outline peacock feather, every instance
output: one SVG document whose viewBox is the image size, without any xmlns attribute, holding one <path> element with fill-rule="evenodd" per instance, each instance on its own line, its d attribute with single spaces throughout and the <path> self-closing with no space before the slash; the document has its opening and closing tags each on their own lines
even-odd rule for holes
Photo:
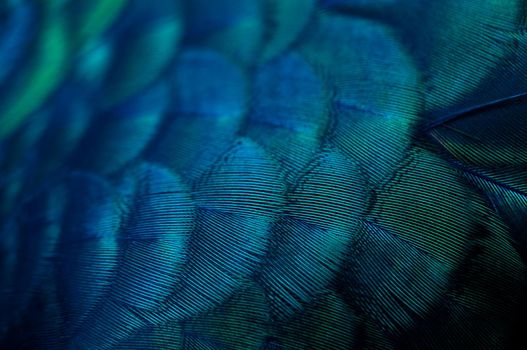
<svg viewBox="0 0 527 350">
<path fill-rule="evenodd" d="M 174 350 L 503 349 L 523 348 L 527 311 L 527 0 L 156 0 L 4 0 L 0 2 L 0 349 L 170 349 Z"/>
</svg>

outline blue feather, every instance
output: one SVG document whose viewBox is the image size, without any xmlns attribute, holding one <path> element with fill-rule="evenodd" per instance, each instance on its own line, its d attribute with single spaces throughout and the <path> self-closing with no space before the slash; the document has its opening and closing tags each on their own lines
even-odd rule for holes
<svg viewBox="0 0 527 350">
<path fill-rule="evenodd" d="M 76 167 L 97 171 L 106 174 L 114 172 L 137 157 L 147 146 L 151 139 L 156 133 L 168 104 L 168 88 L 165 82 L 160 82 L 127 102 L 101 114 L 98 123 L 93 123 L 81 142 L 72 160 Z M 116 133 L 123 136 L 118 139 L 114 138 Z M 91 143 L 94 138 L 99 141 L 95 144 Z"/>
<path fill-rule="evenodd" d="M 404 152 L 411 142 L 412 130 L 422 107 L 420 74 L 413 60 L 397 42 L 389 28 L 371 21 L 321 13 L 318 17 L 310 40 L 304 44 L 302 49 L 309 61 L 317 67 L 320 75 L 330 81 L 331 97 L 330 106 L 334 120 L 326 134 L 328 142 L 359 163 L 366 171 L 373 185 L 379 185 L 382 179 L 391 173 L 404 156 Z"/>
<path fill-rule="evenodd" d="M 180 179 L 167 170 L 153 165 L 145 164 L 132 171 L 134 177 L 135 189 L 132 203 L 128 204 L 127 220 L 119 238 L 124 240 L 122 247 L 123 251 L 117 277 L 112 293 L 115 300 L 123 304 L 143 309 L 157 309 L 171 292 L 180 279 L 187 252 L 187 244 L 193 227 L 194 215 L 194 208 L 189 191 L 182 183 Z"/>
<path fill-rule="evenodd" d="M 332 281 L 340 267 L 346 250 L 353 238 L 365 200 L 364 183 L 355 165 L 339 154 L 330 152 L 319 155 L 301 174 L 296 186 L 288 193 L 283 218 L 274 224 L 272 242 L 267 262 L 261 273 L 262 284 L 269 296 L 271 308 L 275 317 L 282 318 L 287 317 L 300 309 Z"/>
<path fill-rule="evenodd" d="M 0 0 L 0 306 L 0 348 L 12 349 L 418 349 L 507 349 L 522 343 L 527 311 L 527 140 L 526 9 L 525 0 L 242 0 L 104 0 L 52 1 Z"/>
<path fill-rule="evenodd" d="M 320 139 L 326 129 L 329 117 L 326 104 L 325 87 L 323 81 L 317 77 L 312 67 L 298 53 L 291 53 L 279 57 L 260 67 L 255 76 L 253 92 L 259 98 L 253 102 L 246 131 L 247 135 L 263 145 L 286 169 L 288 177 L 295 176 L 315 155 L 320 145 Z M 291 152 L 292 148 L 298 151 Z"/>
<path fill-rule="evenodd" d="M 345 270 L 345 281 L 350 298 L 352 304 L 357 306 L 363 313 L 368 314 L 389 334 L 398 333 L 421 322 L 435 305 L 442 300 L 444 294 L 447 290 L 450 271 L 446 266 L 432 256 L 384 229 L 372 223 L 365 222 L 350 251 Z"/>
<path fill-rule="evenodd" d="M 187 180 L 195 180 L 206 171 L 229 146 L 234 139 L 238 130 L 241 126 L 245 111 L 247 98 L 245 77 L 239 68 L 220 54 L 211 50 L 196 49 L 182 52 L 175 63 L 172 77 L 175 89 L 174 96 L 174 105 L 167 118 L 166 127 L 146 155 L 153 160 L 165 164 L 179 173 Z"/>
<path fill-rule="evenodd" d="M 102 299 L 112 282 L 118 262 L 118 250 L 117 237 L 120 224 L 120 214 L 115 204 L 115 195 L 109 183 L 94 175 L 78 173 L 70 175 L 66 183 L 66 191 L 68 199 L 65 209 L 62 230 L 57 250 L 56 267 L 59 293 L 66 319 L 70 329 L 76 329 L 88 314 Z"/>
<path fill-rule="evenodd" d="M 23 55 L 30 43 L 30 39 L 33 34 L 33 22 L 35 18 L 35 11 L 34 7 L 30 2 L 24 1 L 15 1 L 11 0 L 5 4 L 1 10 L 9 13 L 8 22 L 2 25 L 2 36 L 0 39 L 0 51 L 2 54 L 0 61 L 0 85 L 3 89 L 5 83 L 4 81 L 16 66 L 18 61 L 23 59 Z"/>
<path fill-rule="evenodd" d="M 269 238 L 269 230 L 272 222 L 283 202 L 284 188 L 281 181 L 281 175 L 275 163 L 267 157 L 264 151 L 249 139 L 239 138 L 233 145 L 196 184 L 194 195 L 198 209 L 196 228 L 191 238 L 189 256 L 183 281 L 181 285 L 168 303 L 168 308 L 154 318 L 167 319 L 181 319 L 206 310 L 222 302 L 246 281 L 262 261 Z"/>
</svg>

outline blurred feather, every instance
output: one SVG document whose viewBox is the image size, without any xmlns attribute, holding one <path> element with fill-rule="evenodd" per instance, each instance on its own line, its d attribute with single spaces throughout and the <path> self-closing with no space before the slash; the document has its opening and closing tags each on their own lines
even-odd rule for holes
<svg viewBox="0 0 527 350">
<path fill-rule="evenodd" d="M 111 106 L 130 96 L 134 95 L 155 82 L 169 65 L 176 50 L 181 33 L 181 21 L 179 14 L 178 1 L 160 0 L 153 5 L 143 1 L 134 1 L 129 16 L 132 17 L 120 34 L 121 40 L 116 41 L 116 52 L 102 88 L 103 105 Z"/>
<path fill-rule="evenodd" d="M 113 23 L 126 6 L 129 0 L 99 0 L 91 1 L 82 0 L 80 1 L 71 1 L 66 4 L 66 10 L 71 20 L 70 24 L 73 31 L 74 41 L 75 45 L 85 48 L 90 46 L 92 41 L 97 39 L 99 35 L 103 34 Z"/>
<path fill-rule="evenodd" d="M 88 103 L 86 93 L 77 85 L 72 84 L 64 87 L 57 91 L 49 101 L 43 108 L 43 115 L 39 117 L 46 119 L 45 128 L 36 140 L 32 147 L 34 151 L 37 155 L 33 165 L 33 177 L 38 179 L 38 181 L 32 180 L 39 184 L 45 180 L 52 173 L 56 173 L 58 169 L 63 168 L 72 154 L 77 148 L 80 142 L 88 129 L 90 120 L 92 115 L 86 107 Z"/>
<path fill-rule="evenodd" d="M 10 74 L 13 68 L 15 68 L 18 60 L 22 59 L 23 54 L 30 44 L 30 38 L 34 35 L 32 21 L 36 18 L 35 9 L 31 2 L 11 0 L 9 1 L 4 1 L 0 8 L 0 11 L 7 13 L 8 18 L 6 23 L 2 25 L 3 34 L 0 39 L 0 51 L 2 55 L 0 62 L 0 86 L 4 86 L 4 81 Z M 2 17 L 6 15 L 2 14 Z"/>
<path fill-rule="evenodd" d="M 264 18 L 266 25 L 265 30 L 267 39 L 263 46 L 261 54 L 260 61 L 266 61 L 273 58 L 279 53 L 285 50 L 294 43 L 302 33 L 312 16 L 315 8 L 316 0 L 292 0 L 288 1 L 272 0 L 261 0 L 264 13 Z"/>
<path fill-rule="evenodd" d="M 66 70 L 64 65 L 67 64 L 67 55 L 68 51 L 66 37 L 66 30 L 63 18 L 55 5 L 49 3 L 40 7 L 42 19 L 40 32 L 38 34 L 38 41 L 32 50 L 31 59 L 27 63 L 27 69 L 21 71 L 10 84 L 0 98 L 0 110 L 2 115 L 0 119 L 0 140 L 8 135 L 22 124 L 31 113 L 35 111 L 58 85 Z"/>
<path fill-rule="evenodd" d="M 88 130 L 71 160 L 77 167 L 96 171 L 106 174 L 114 172 L 138 156 L 146 147 L 151 139 L 155 135 L 168 104 L 168 88 L 165 82 L 161 81 L 141 94 L 114 108 L 100 114 L 98 123 L 92 123 L 91 128 Z M 98 139 L 97 144 L 93 144 L 92 139 Z M 123 135 L 119 138 L 115 138 L 116 134 Z"/>
<path fill-rule="evenodd" d="M 78 62 L 74 69 L 73 75 L 89 93 L 95 94 L 94 91 L 99 88 L 105 77 L 109 68 L 110 68 L 113 55 L 115 50 L 111 44 L 111 40 L 103 37 L 101 40 L 93 43 L 86 47 L 78 56 Z"/>
<path fill-rule="evenodd" d="M 23 314 L 27 309 L 29 304 L 34 297 L 37 289 L 44 279 L 53 273 L 51 261 L 55 255 L 56 246 L 61 232 L 61 223 L 63 216 L 65 201 L 65 191 L 59 187 L 54 189 L 43 189 L 27 200 L 20 208 L 16 218 L 17 222 L 5 227 L 18 236 L 14 247 L 15 251 L 13 258 L 17 262 L 8 281 L 10 283 L 3 286 L 3 295 L 10 301 L 5 307 L 3 314 L 18 322 Z"/>
<path fill-rule="evenodd" d="M 264 36 L 264 24 L 262 12 L 263 10 L 260 1 L 232 0 L 224 0 L 217 2 L 211 2 L 207 0 L 195 0 L 185 2 L 186 28 L 187 41 L 208 46 L 225 54 L 235 61 L 244 64 L 249 64 L 257 59 Z M 219 12 L 224 15 L 218 16 Z"/>
<path fill-rule="evenodd" d="M 527 151 L 526 4 L 524 0 L 445 0 L 441 1 L 371 0 L 159 0 L 6 0 L 0 3 L 0 349 L 244 349 L 267 350 L 310 349 L 510 349 L 523 341 L 527 319 Z"/>
</svg>

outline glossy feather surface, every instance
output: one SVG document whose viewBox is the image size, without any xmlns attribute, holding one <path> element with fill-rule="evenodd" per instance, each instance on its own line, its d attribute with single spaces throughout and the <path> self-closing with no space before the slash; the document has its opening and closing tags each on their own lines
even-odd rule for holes
<svg viewBox="0 0 527 350">
<path fill-rule="evenodd" d="M 213 349 L 217 350 L 376 349 L 514 349 L 523 340 L 527 321 L 527 11 L 526 0 L 217 0 L 52 0 L 6 0 L 0 3 L 0 349 Z"/>
</svg>

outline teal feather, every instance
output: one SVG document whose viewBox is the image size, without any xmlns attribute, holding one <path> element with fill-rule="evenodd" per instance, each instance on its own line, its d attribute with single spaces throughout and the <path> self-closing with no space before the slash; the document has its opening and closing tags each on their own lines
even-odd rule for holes
<svg viewBox="0 0 527 350">
<path fill-rule="evenodd" d="M 56 274 L 60 299 L 65 310 L 69 310 L 68 324 L 70 329 L 76 329 L 104 296 L 112 282 L 118 262 L 118 248 L 117 237 L 120 224 L 120 214 L 116 206 L 115 194 L 109 183 L 94 175 L 78 173 L 72 175 L 67 179 L 66 192 L 68 198 L 65 207 L 61 236 L 58 244 L 56 258 Z M 77 201 L 78 196 L 86 200 Z"/>
<path fill-rule="evenodd" d="M 258 60 L 263 63 L 275 57 L 279 54 L 285 51 L 299 39 L 307 28 L 315 9 L 316 4 L 316 0 L 293 0 L 284 2 L 279 0 L 263 0 L 262 3 L 264 20 L 266 24 L 265 33 L 266 40 L 263 46 Z"/>
<path fill-rule="evenodd" d="M 151 5 L 144 2 L 136 1 L 131 11 L 129 24 L 121 35 L 134 38 L 130 40 L 124 40 L 116 42 L 116 53 L 107 74 L 102 90 L 103 106 L 107 107 L 115 105 L 124 99 L 141 91 L 159 79 L 161 75 L 168 67 L 175 53 L 181 33 L 182 27 L 179 11 L 178 1 L 160 0 Z"/>
<path fill-rule="evenodd" d="M 152 160 L 165 164 L 184 176 L 186 181 L 195 181 L 206 171 L 229 146 L 236 136 L 237 132 L 241 126 L 246 108 L 247 93 L 246 78 L 241 70 L 221 54 L 212 50 L 196 49 L 182 52 L 174 64 L 173 76 L 174 94 L 173 108 L 168 112 L 166 126 L 147 153 Z M 213 127 L 214 133 L 210 132 Z"/>
<path fill-rule="evenodd" d="M 192 42 L 209 47 L 226 55 L 234 61 L 244 65 L 248 65 L 257 59 L 265 34 L 263 11 L 260 1 L 228 0 L 212 3 L 206 0 L 198 0 L 194 1 L 187 1 L 185 4 L 187 23 L 186 32 Z M 217 16 L 222 12 L 225 16 Z"/>
<path fill-rule="evenodd" d="M 365 202 L 364 183 L 354 164 L 350 162 L 339 153 L 330 152 L 320 155 L 301 173 L 296 186 L 287 193 L 284 215 L 273 227 L 273 243 L 269 249 L 269 256 L 261 274 L 261 282 L 268 295 L 273 315 L 278 318 L 285 318 L 301 309 L 317 294 L 332 282 L 344 259 L 346 250 L 355 235 L 362 208 Z M 326 187 L 331 183 L 331 188 Z"/>
<path fill-rule="evenodd" d="M 119 268 L 112 295 L 115 300 L 123 304 L 149 310 L 159 308 L 164 300 L 168 297 L 180 278 L 187 254 L 186 246 L 193 228 L 194 213 L 195 209 L 189 192 L 181 180 L 169 171 L 160 167 L 145 164 L 131 171 L 135 185 L 135 189 L 132 203 L 128 204 L 127 220 L 120 235 L 123 251 Z"/>
<path fill-rule="evenodd" d="M 253 93 L 260 97 L 252 104 L 246 131 L 247 135 L 258 142 L 285 167 L 287 178 L 294 177 L 314 157 L 320 146 L 320 140 L 327 127 L 329 118 L 326 103 L 327 99 L 324 82 L 315 74 L 314 70 L 299 53 L 291 53 L 279 57 L 263 65 L 255 74 Z M 292 148 L 297 152 L 291 152 Z"/>
<path fill-rule="evenodd" d="M 194 348 L 194 346 L 201 346 L 205 347 L 210 346 L 215 349 L 259 348 L 263 345 L 267 336 L 269 317 L 268 306 L 265 300 L 265 295 L 259 288 L 252 284 L 243 287 L 231 297 L 217 308 L 203 314 L 183 323 L 182 331 L 184 339 L 184 344 L 183 349 Z"/>
<path fill-rule="evenodd" d="M 0 141 L 0 349 L 244 349 L 267 350 L 314 349 L 510 349 L 523 342 L 527 311 L 527 152 L 526 5 L 524 0 L 377 0 L 218 0 L 144 0 L 44 1 L 10 0 L 0 3 Z"/>
<path fill-rule="evenodd" d="M 16 65 L 17 60 L 21 60 L 26 49 L 27 50 L 30 43 L 30 38 L 34 29 L 32 23 L 36 16 L 34 5 L 26 1 L 5 1 L 1 6 L 0 11 L 7 13 L 7 23 L 4 22 L 2 27 L 3 32 L 0 39 L 0 52 L 3 53 L 0 66 L 0 86 L 4 86 L 6 78 L 11 74 Z"/>
<path fill-rule="evenodd" d="M 101 121 L 89 129 L 81 142 L 72 160 L 76 167 L 108 174 L 116 171 L 135 159 L 147 146 L 150 141 L 155 135 L 168 105 L 169 90 L 166 82 L 160 82 L 129 101 L 101 114 L 100 117 Z M 123 135 L 119 140 L 113 136 L 117 133 Z M 94 146 L 90 141 L 95 138 L 99 141 Z M 81 153 L 84 157 L 78 157 Z"/>
<path fill-rule="evenodd" d="M 412 131 L 422 107 L 422 103 L 420 75 L 412 59 L 394 39 L 394 35 L 389 28 L 372 21 L 352 19 L 344 16 L 321 13 L 313 26 L 310 40 L 303 44 L 303 51 L 309 61 L 318 68 L 320 76 L 329 82 L 332 92 L 332 99 L 330 105 L 333 121 L 327 131 L 326 137 L 329 144 L 333 145 L 360 164 L 365 170 L 374 185 L 378 185 L 380 181 L 391 173 L 404 156 L 404 152 L 412 140 Z M 369 41 L 375 44 L 368 45 Z"/>
<path fill-rule="evenodd" d="M 283 202 L 284 187 L 280 185 L 280 174 L 278 168 L 259 146 L 249 139 L 239 138 L 233 145 L 196 184 L 194 195 L 198 209 L 197 226 L 191 238 L 189 258 L 181 285 L 167 303 L 168 308 L 155 318 L 160 320 L 185 318 L 207 310 L 220 303 L 246 282 L 262 262 L 269 239 L 269 232 L 273 217 L 277 214 L 276 209 L 281 207 Z M 249 228 L 252 235 L 246 234 Z M 200 252 L 209 252 L 205 256 Z"/>
<path fill-rule="evenodd" d="M 366 221 L 349 251 L 345 271 L 346 291 L 353 305 L 376 320 L 387 334 L 399 333 L 421 322 L 442 298 L 447 290 L 451 271 L 438 260 L 426 252 L 415 247 L 414 245 L 381 227 Z"/>
</svg>

